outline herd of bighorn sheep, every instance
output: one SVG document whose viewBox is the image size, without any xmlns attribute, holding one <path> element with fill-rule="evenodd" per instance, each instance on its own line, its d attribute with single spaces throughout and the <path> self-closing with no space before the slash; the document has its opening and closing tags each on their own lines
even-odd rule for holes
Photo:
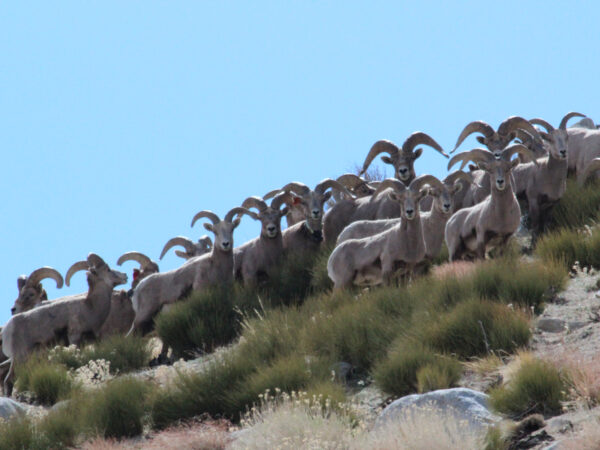
<svg viewBox="0 0 600 450">
<path fill-rule="evenodd" d="M 38 347 L 52 344 L 77 345 L 85 339 L 100 339 L 114 333 L 147 333 L 157 313 L 194 291 L 239 280 L 246 285 L 255 286 L 272 276 L 285 254 L 314 253 L 324 246 L 333 249 L 326 268 L 335 288 L 389 283 L 397 276 L 407 280 L 424 270 L 440 252 L 445 240 L 451 260 L 485 258 L 494 247 L 500 251 L 521 224 L 520 199 L 526 203 L 534 239 L 542 230 L 546 213 L 565 193 L 567 173 L 573 173 L 580 184 L 593 174 L 600 174 L 600 128 L 580 113 L 571 112 L 564 116 L 557 129 L 544 120 L 509 117 L 496 129 L 482 121 L 471 122 L 461 132 L 452 153 L 473 133 L 479 133 L 477 140 L 483 147 L 456 154 L 449 160 L 448 170 L 460 163 L 460 167 L 442 180 L 427 174 L 417 176 L 414 165 L 426 145 L 445 157 L 450 157 L 433 138 L 422 132 L 412 133 L 400 147 L 387 140 L 378 140 L 368 152 L 359 175 L 344 174 L 335 179 L 325 179 L 312 188 L 300 182 L 292 182 L 261 197 L 252 196 L 227 212 L 222 220 L 212 211 L 201 211 L 193 217 L 192 226 L 201 219 L 208 219 L 204 226 L 214 237 L 203 236 L 196 242 L 180 235 L 167 241 L 160 255 L 160 260 L 172 247 L 181 246 L 185 251 L 176 250 L 176 254 L 185 260 L 179 268 L 160 273 L 158 264 L 139 252 L 128 252 L 120 257 L 117 264 L 133 261 L 140 265 L 134 269 L 131 290 L 115 290 L 116 286 L 127 283 L 127 275 L 113 269 L 95 253 L 69 267 L 64 277 L 52 267 L 43 267 L 17 279 L 18 296 L 11 311 L 13 316 L 2 329 L 2 364 L 5 395 L 11 395 L 15 366 Z M 89 287 L 87 293 L 49 300 L 41 282 L 50 277 L 60 289 L 80 270 L 85 270 Z M 233 233 L 244 215 L 261 222 L 260 234 L 253 240 L 234 248 Z M 375 157 L 383 152 L 382 162 L 394 166 L 394 177 L 377 182 L 362 178 Z M 576 116 L 584 119 L 567 129 L 568 121 Z M 287 228 L 282 230 L 281 219 L 286 216 Z"/>
</svg>

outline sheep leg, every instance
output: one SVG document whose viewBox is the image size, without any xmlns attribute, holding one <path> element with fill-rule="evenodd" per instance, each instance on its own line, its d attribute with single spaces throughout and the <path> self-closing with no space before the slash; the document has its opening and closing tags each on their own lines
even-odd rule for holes
<svg viewBox="0 0 600 450">
<path fill-rule="evenodd" d="M 4 362 L 0 366 L 2 367 L 9 364 L 10 366 L 7 374 L 4 380 L 4 395 L 9 398 L 12 394 L 14 382 L 13 383 L 14 377 L 14 366 L 12 358 Z"/>
</svg>

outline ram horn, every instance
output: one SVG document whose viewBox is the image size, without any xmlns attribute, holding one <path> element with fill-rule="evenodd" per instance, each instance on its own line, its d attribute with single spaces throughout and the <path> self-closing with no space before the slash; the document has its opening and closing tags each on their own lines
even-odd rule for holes
<svg viewBox="0 0 600 450">
<path fill-rule="evenodd" d="M 193 227 L 197 220 L 201 219 L 202 218 L 207 218 L 212 221 L 213 224 L 217 225 L 220 221 L 219 217 L 213 212 L 208 210 L 204 210 L 199 212 L 193 217 L 191 224 L 191 227 Z"/>
<path fill-rule="evenodd" d="M 577 177 L 577 181 L 580 186 L 583 186 L 589 177 L 597 171 L 600 170 L 600 158 L 595 158 L 590 162 L 580 176 Z"/>
<path fill-rule="evenodd" d="M 165 244 L 159 257 L 160 260 L 162 260 L 165 254 L 172 248 L 178 245 L 184 247 L 188 255 L 193 255 L 196 250 L 194 243 L 189 238 L 181 236 L 177 236 L 168 240 L 166 244 Z"/>
<path fill-rule="evenodd" d="M 70 281 L 72 277 L 75 273 L 84 270 L 86 270 L 90 267 L 88 262 L 86 261 L 81 261 L 74 263 L 68 270 L 65 277 L 65 284 L 70 287 Z"/>
<path fill-rule="evenodd" d="M 226 213 L 224 220 L 225 220 L 231 223 L 233 220 L 234 216 L 246 214 L 256 220 L 258 218 L 256 214 L 256 213 L 253 212 L 244 207 L 235 207 Z"/>
<path fill-rule="evenodd" d="M 508 136 L 509 134 L 517 129 L 522 129 L 526 131 L 532 135 L 536 140 L 541 140 L 537 130 L 531 123 L 522 117 L 518 116 L 511 116 L 503 121 L 498 128 L 498 134 L 502 136 Z"/>
<path fill-rule="evenodd" d="M 564 116 L 561 121 L 559 127 L 559 129 L 564 130 L 566 130 L 567 122 L 573 117 L 581 117 L 583 118 L 587 116 L 577 112 L 570 112 Z"/>
<path fill-rule="evenodd" d="M 471 173 L 467 173 L 460 170 L 458 170 L 453 172 L 444 178 L 443 183 L 451 186 L 455 184 L 459 180 L 463 180 L 470 184 L 474 181 Z"/>
<path fill-rule="evenodd" d="M 394 178 L 390 178 L 382 181 L 381 182 L 371 197 L 370 201 L 374 201 L 378 195 L 386 189 L 391 188 L 400 193 L 405 191 L 407 189 L 405 184 Z"/>
<path fill-rule="evenodd" d="M 524 145 L 532 147 L 534 151 L 540 154 L 545 154 L 548 152 L 544 146 L 543 141 L 537 140 L 529 133 L 522 129 L 515 130 L 515 135 Z M 539 135 L 542 137 L 549 137 L 548 134 L 542 131 L 538 131 Z"/>
<path fill-rule="evenodd" d="M 291 182 L 282 187 L 280 191 L 291 191 L 298 195 L 303 196 L 308 195 L 311 191 L 309 187 L 306 185 L 302 183 L 298 182 Z"/>
<path fill-rule="evenodd" d="M 289 192 L 281 192 L 275 196 L 271 202 L 271 203 L 270 207 L 275 210 L 279 210 L 282 204 L 286 204 L 293 200 Z"/>
<path fill-rule="evenodd" d="M 460 145 L 470 134 L 478 132 L 484 135 L 488 139 L 492 137 L 495 133 L 494 129 L 490 125 L 485 122 L 481 121 L 474 121 L 470 123 L 463 129 L 458 138 L 456 144 L 454 148 L 450 153 L 455 152 Z"/>
<path fill-rule="evenodd" d="M 314 190 L 319 194 L 323 194 L 326 190 L 330 188 L 338 191 L 346 195 L 350 198 L 353 198 L 353 195 L 344 185 L 337 181 L 329 178 L 326 178 L 317 184 Z"/>
<path fill-rule="evenodd" d="M 408 189 L 415 193 L 419 192 L 424 185 L 427 185 L 443 190 L 445 187 L 439 179 L 432 175 L 425 174 L 419 176 L 412 181 L 409 186 Z"/>
<path fill-rule="evenodd" d="M 272 198 L 280 192 L 283 190 L 281 189 L 275 189 L 270 191 L 263 196 L 263 200 L 267 200 Z"/>
<path fill-rule="evenodd" d="M 451 158 L 448 164 L 447 169 L 448 170 L 458 162 L 462 162 L 460 170 L 470 161 L 477 162 L 484 161 L 488 161 L 494 158 L 494 154 L 488 150 L 481 148 L 477 148 L 472 150 L 458 154 Z"/>
<path fill-rule="evenodd" d="M 506 161 L 510 161 L 513 155 L 518 154 L 522 155 L 526 161 L 531 161 L 537 166 L 539 165 L 532 151 L 522 144 L 512 144 L 504 149 L 500 157 Z"/>
<path fill-rule="evenodd" d="M 548 122 L 540 118 L 535 118 L 528 121 L 533 125 L 537 125 L 541 126 L 546 129 L 547 132 L 550 133 L 554 131 L 554 127 Z"/>
<path fill-rule="evenodd" d="M 256 196 L 253 196 L 246 198 L 242 204 L 242 208 L 243 207 L 248 209 L 253 207 L 259 209 L 257 210 L 262 211 L 268 208 L 268 206 L 264 200 Z"/>
<path fill-rule="evenodd" d="M 204 245 L 210 249 L 212 249 L 213 245 L 212 240 L 208 235 L 202 235 L 198 240 L 198 244 Z"/>
<path fill-rule="evenodd" d="M 374 158 L 381 153 L 387 153 L 393 157 L 399 154 L 400 150 L 397 145 L 392 142 L 388 140 L 379 140 L 372 146 L 363 164 L 363 166 L 360 172 L 361 175 L 365 173 L 370 165 Z"/>
<path fill-rule="evenodd" d="M 124 254 L 120 256 L 117 262 L 117 265 L 121 266 L 124 262 L 132 260 L 138 262 L 142 268 L 144 268 L 154 263 L 149 257 L 139 252 L 132 251 Z"/>
<path fill-rule="evenodd" d="M 338 177 L 336 180 L 347 188 L 353 189 L 367 182 L 366 180 L 354 174 L 348 173 L 349 174 L 344 174 Z"/>
<path fill-rule="evenodd" d="M 449 156 L 444 151 L 440 145 L 431 137 L 427 134 L 423 132 L 414 132 L 406 139 L 402 146 L 402 151 L 405 153 L 412 153 L 414 149 L 417 145 L 426 145 L 434 149 L 440 153 L 444 156 L 448 158 Z"/>
<path fill-rule="evenodd" d="M 35 270 L 31 273 L 27 280 L 30 285 L 36 285 L 42 280 L 46 278 L 51 278 L 55 280 L 58 289 L 62 288 L 63 284 L 63 278 L 61 274 L 56 270 L 50 267 L 46 266 Z"/>
</svg>

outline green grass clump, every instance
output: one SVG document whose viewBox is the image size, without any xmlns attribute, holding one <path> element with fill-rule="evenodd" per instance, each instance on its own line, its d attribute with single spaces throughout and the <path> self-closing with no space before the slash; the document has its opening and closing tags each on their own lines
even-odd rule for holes
<svg viewBox="0 0 600 450">
<path fill-rule="evenodd" d="M 140 434 L 143 430 L 143 422 L 148 409 L 148 398 L 150 391 L 150 386 L 146 382 L 130 377 L 120 377 L 109 382 L 101 388 L 88 394 L 84 402 L 84 410 L 83 415 L 85 423 L 98 434 L 106 438 L 115 438 L 132 437 Z"/>
<path fill-rule="evenodd" d="M 77 437 L 82 433 L 81 425 L 80 408 L 73 402 L 51 411 L 37 423 L 37 429 L 40 437 L 40 441 L 44 443 L 44 448 L 66 448 L 75 446 Z"/>
<path fill-rule="evenodd" d="M 44 354 L 34 354 L 25 362 L 16 366 L 16 387 L 21 391 L 30 391 L 41 404 L 48 405 L 52 405 L 58 401 L 67 397 L 73 388 L 73 384 L 66 368 L 62 365 L 50 362 Z"/>
<path fill-rule="evenodd" d="M 239 331 L 239 316 L 234 309 L 236 292 L 230 286 L 219 288 L 214 288 L 199 292 L 192 293 L 187 300 L 174 304 L 166 311 L 159 314 L 155 320 L 156 330 L 163 343 L 173 349 L 175 357 L 190 357 L 199 352 L 211 352 L 215 347 L 229 343 L 236 337 Z"/>
<path fill-rule="evenodd" d="M 561 413 L 561 403 L 565 398 L 567 387 L 564 376 L 551 364 L 542 360 L 526 357 L 515 375 L 506 386 L 493 389 L 490 393 L 491 406 L 498 411 L 509 416 L 514 419 L 518 419 L 533 413 L 540 413 L 546 415 L 555 415 Z"/>
<path fill-rule="evenodd" d="M 462 367 L 460 363 L 454 359 L 446 357 L 447 358 L 438 358 L 432 362 L 420 368 L 416 373 L 417 385 L 417 392 L 423 393 L 435 390 L 448 388 L 456 386 L 462 373 Z"/>
<path fill-rule="evenodd" d="M 584 186 L 579 186 L 574 179 L 568 179 L 566 192 L 559 202 L 554 206 L 549 215 L 547 222 L 547 229 L 552 230 L 571 228 L 579 228 L 597 221 L 599 217 L 600 205 L 600 182 L 597 180 L 591 180 Z"/>
<path fill-rule="evenodd" d="M 395 341 L 386 357 L 378 362 L 373 369 L 373 375 L 376 384 L 385 392 L 396 397 L 400 397 L 418 391 L 418 383 L 417 374 L 422 368 L 434 365 L 441 357 L 435 354 L 431 349 L 403 337 Z"/>
<path fill-rule="evenodd" d="M 142 337 L 133 335 L 131 336 L 114 335 L 84 348 L 81 353 L 81 360 L 84 365 L 93 360 L 99 360 L 103 359 L 110 362 L 110 372 L 113 374 L 122 374 L 138 370 L 147 366 L 151 358 L 151 352 L 148 344 L 148 340 Z"/>
<path fill-rule="evenodd" d="M 455 354 L 462 359 L 484 355 L 491 351 L 500 351 L 511 352 L 527 343 L 531 335 L 528 322 L 522 313 L 512 310 L 504 305 L 488 301 L 476 299 L 471 299 L 459 304 L 448 312 L 425 324 L 419 324 L 419 330 L 415 331 L 425 344 L 438 351 L 451 354 Z"/>
<path fill-rule="evenodd" d="M 7 421 L 0 421 L 0 450 L 29 449 L 33 450 L 46 448 L 33 424 L 31 420 L 25 417 L 18 417 Z"/>
<path fill-rule="evenodd" d="M 333 283 L 328 275 L 327 268 L 327 263 L 332 250 L 332 248 L 324 248 L 316 255 L 311 271 L 311 287 L 313 293 L 323 293 L 331 290 L 333 286 Z"/>
<path fill-rule="evenodd" d="M 575 261 L 578 261 L 582 267 L 587 266 L 592 266 L 596 268 L 600 268 L 600 232 L 597 227 L 592 229 L 584 231 L 572 229 L 562 229 L 548 234 L 541 238 L 536 249 L 536 253 L 543 261 L 561 261 L 566 268 L 571 268 Z"/>
</svg>

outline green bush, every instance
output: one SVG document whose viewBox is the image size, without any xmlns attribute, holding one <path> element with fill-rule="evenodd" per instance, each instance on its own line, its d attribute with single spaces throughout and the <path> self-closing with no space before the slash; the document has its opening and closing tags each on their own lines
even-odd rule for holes
<svg viewBox="0 0 600 450">
<path fill-rule="evenodd" d="M 551 364 L 539 359 L 528 358 L 523 361 L 521 366 L 515 375 L 506 386 L 493 389 L 490 393 L 490 405 L 498 411 L 515 419 L 519 419 L 526 415 L 534 413 L 540 413 L 546 415 L 553 415 L 561 413 L 561 403 L 565 398 L 567 387 L 564 376 Z"/>
<path fill-rule="evenodd" d="M 333 287 L 333 283 L 328 275 L 327 268 L 327 263 L 332 250 L 332 248 L 323 248 L 316 257 L 311 270 L 311 284 L 312 292 L 317 293 L 329 292 Z"/>
<path fill-rule="evenodd" d="M 448 312 L 425 324 L 415 324 L 419 327 L 415 332 L 425 344 L 438 351 L 456 355 L 464 359 L 472 357 L 485 355 L 488 351 L 501 351 L 510 352 L 527 344 L 531 334 L 528 322 L 522 314 L 509 308 L 504 305 L 477 299 L 471 299 L 459 304 Z"/>
<path fill-rule="evenodd" d="M 100 388 L 88 394 L 88 398 L 84 402 L 84 408 L 83 415 L 85 423 L 98 434 L 106 438 L 115 438 L 132 437 L 140 434 L 143 430 L 143 421 L 148 409 L 148 396 L 150 392 L 150 386 L 145 382 L 128 376 L 116 378 Z"/>
<path fill-rule="evenodd" d="M 6 421 L 0 421 L 0 450 L 30 449 L 34 450 L 47 448 L 42 441 L 31 420 L 25 417 L 19 417 Z"/>
<path fill-rule="evenodd" d="M 72 447 L 76 444 L 76 440 L 81 431 L 81 419 L 79 415 L 80 409 L 72 404 L 68 404 L 49 412 L 37 425 L 40 437 L 40 441 L 45 444 L 45 448 L 63 448 Z"/>
<path fill-rule="evenodd" d="M 89 361 L 103 359 L 110 362 L 110 371 L 114 374 L 122 374 L 138 370 L 147 366 L 151 358 L 151 353 L 147 339 L 134 335 L 130 336 L 114 335 L 87 347 L 82 350 L 81 355 L 82 365 L 86 365 Z"/>
<path fill-rule="evenodd" d="M 47 405 L 51 405 L 62 399 L 66 398 L 73 388 L 73 384 L 66 368 L 62 365 L 49 362 L 45 354 L 41 353 L 37 353 L 30 356 L 26 362 L 17 365 L 16 370 L 16 387 L 21 391 L 30 391 L 41 404 Z"/>
<path fill-rule="evenodd" d="M 192 293 L 187 300 L 174 304 L 167 310 L 159 314 L 155 320 L 156 330 L 163 343 L 172 348 L 175 357 L 190 357 L 199 352 L 211 352 L 215 347 L 229 343 L 236 337 L 239 331 L 239 314 L 234 310 L 235 300 L 235 292 L 230 286 L 219 288 L 214 288 Z"/>
<path fill-rule="evenodd" d="M 440 358 L 420 368 L 416 373 L 417 383 L 417 389 L 419 393 L 423 393 L 435 390 L 448 388 L 456 386 L 462 373 L 462 367 L 459 362 L 451 358 Z"/>
<path fill-rule="evenodd" d="M 600 233 L 597 228 L 592 228 L 591 233 L 572 229 L 562 229 L 548 234 L 539 240 L 536 250 L 536 253 L 544 262 L 561 261 L 566 268 L 571 268 L 575 261 L 579 262 L 581 266 L 592 266 L 596 268 L 600 268 Z"/>
<path fill-rule="evenodd" d="M 568 179 L 566 192 L 559 202 L 554 206 L 549 215 L 547 222 L 547 228 L 551 230 L 555 230 L 563 228 L 579 228 L 597 221 L 599 217 L 598 213 L 600 210 L 600 183 L 596 180 L 592 180 L 582 187 L 577 184 L 575 180 Z"/>
<path fill-rule="evenodd" d="M 400 397 L 417 391 L 418 383 L 417 374 L 421 368 L 434 364 L 440 357 L 430 349 L 418 343 L 402 337 L 394 342 L 389 351 L 387 356 L 379 361 L 375 365 L 373 371 L 373 376 L 376 384 L 385 392 L 396 397 Z"/>
</svg>

